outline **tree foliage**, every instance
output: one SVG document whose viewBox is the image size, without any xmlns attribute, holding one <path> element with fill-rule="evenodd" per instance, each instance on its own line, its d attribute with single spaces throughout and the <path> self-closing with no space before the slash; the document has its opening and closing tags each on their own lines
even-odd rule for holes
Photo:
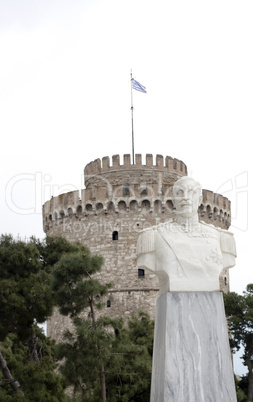
<svg viewBox="0 0 253 402">
<path fill-rule="evenodd" d="M 53 344 L 42 335 L 41 331 L 37 328 L 36 323 L 43 323 L 51 315 L 53 307 L 53 295 L 51 291 L 51 274 L 52 268 L 61 257 L 62 253 L 73 251 L 74 247 L 62 238 L 47 238 L 44 242 L 32 238 L 28 241 L 16 240 L 10 235 L 1 235 L 0 240 L 0 340 L 0 367 L 2 371 L 0 382 L 0 400 L 18 400 L 18 399 L 39 401 L 46 400 L 64 400 L 62 379 L 54 374 L 56 366 L 53 351 Z M 15 391 L 14 399 L 9 399 Z"/>
<path fill-rule="evenodd" d="M 59 261 L 55 265 L 53 272 L 52 289 L 54 293 L 54 302 L 59 308 L 60 313 L 64 315 L 70 315 L 71 319 L 75 317 L 83 311 L 87 307 L 91 309 L 90 314 L 95 314 L 94 308 L 100 309 L 102 306 L 101 301 L 101 297 L 107 293 L 111 285 L 111 284 L 104 285 L 91 276 L 97 273 L 101 268 L 103 260 L 101 256 L 92 256 L 89 250 L 83 246 L 79 244 L 73 252 L 63 255 Z"/>
<path fill-rule="evenodd" d="M 43 268 L 40 259 L 40 255 L 35 242 L 24 242 L 20 240 L 15 241 L 11 236 L 1 236 L 0 241 L 0 275 L 1 279 L 0 284 L 0 340 L 3 340 L 11 332 L 18 334 L 19 337 L 26 339 L 31 333 L 32 327 L 35 319 L 39 323 L 43 323 L 52 311 L 52 300 L 50 296 L 50 276 L 46 269 Z"/>
<path fill-rule="evenodd" d="M 141 314 L 138 318 L 133 316 L 125 327 L 122 320 L 115 320 L 99 315 L 99 311 L 103 305 L 103 298 L 112 284 L 103 284 L 93 277 L 101 269 L 102 261 L 101 257 L 93 256 L 83 246 L 79 245 L 79 251 L 63 256 L 55 266 L 53 273 L 52 287 L 56 303 L 59 308 L 60 313 L 71 317 L 75 331 L 65 330 L 63 342 L 57 346 L 57 356 L 64 361 L 60 369 L 69 382 L 74 388 L 75 395 L 79 395 L 80 400 L 99 401 L 97 400 L 123 401 L 133 400 L 140 401 L 149 400 L 153 334 L 153 323 L 145 313 Z"/>
<path fill-rule="evenodd" d="M 27 243 L 21 240 L 15 240 L 11 235 L 2 235 L 0 238 L 0 275 L 1 279 L 0 284 L 0 340 L 2 340 L 11 332 L 17 333 L 19 337 L 25 339 L 31 335 L 34 322 L 43 323 L 51 315 L 54 302 L 51 290 L 51 272 L 53 267 L 65 253 L 70 253 L 77 249 L 77 246 L 72 245 L 62 238 L 47 238 L 43 242 L 32 237 Z"/>
<path fill-rule="evenodd" d="M 134 315 L 127 321 L 126 325 L 116 329 L 115 333 L 116 335 L 111 350 L 111 358 L 106 366 L 107 386 L 107 392 L 108 400 L 113 401 L 135 401 L 144 402 L 150 400 L 151 372 L 152 368 L 153 337 L 154 335 L 154 321 L 145 313 L 139 311 L 138 315 Z"/>
<path fill-rule="evenodd" d="M 106 401 L 106 392 L 104 367 L 108 353 L 108 347 L 111 341 L 110 331 L 106 330 L 111 326 L 111 319 L 96 318 L 96 310 L 100 310 L 103 304 L 101 299 L 108 291 L 111 284 L 104 285 L 92 276 L 100 271 L 103 261 L 102 257 L 96 256 L 92 256 L 89 250 L 81 245 L 77 245 L 78 249 L 67 255 L 63 255 L 59 261 L 55 266 L 53 272 L 52 288 L 55 302 L 58 307 L 61 314 L 70 316 L 73 320 L 75 332 L 66 331 L 64 336 L 65 344 L 58 346 L 58 356 L 65 359 L 65 364 L 62 365 L 61 370 L 69 380 L 69 383 L 73 385 L 75 393 L 80 392 L 82 398 L 92 397 L 91 390 L 94 390 L 94 384 L 98 381 L 100 385 L 100 397 L 102 401 Z M 79 318 L 80 313 L 85 314 L 86 310 L 87 318 Z M 75 376 L 68 370 L 72 365 Z"/>
<path fill-rule="evenodd" d="M 62 374 L 66 377 L 68 383 L 74 387 L 74 394 L 80 396 L 81 400 L 86 401 L 92 401 L 103 400 L 106 384 L 105 366 L 110 358 L 110 348 L 113 338 L 113 332 L 108 330 L 111 326 L 111 321 L 104 318 L 98 318 L 95 322 L 90 320 L 80 319 L 74 319 L 75 328 L 74 332 L 66 331 L 64 337 L 64 341 L 57 345 L 57 354 L 58 358 L 64 358 L 64 362 L 60 369 Z"/>
<path fill-rule="evenodd" d="M 229 293 L 224 295 L 225 308 L 231 335 L 231 345 L 233 353 L 243 347 L 244 353 L 242 357 L 244 365 L 248 367 L 248 380 L 247 401 L 253 401 L 253 284 L 248 284 L 246 290 L 243 295 L 239 295 L 234 292 Z"/>
<path fill-rule="evenodd" d="M 13 377 L 18 379 L 23 393 L 14 393 L 8 382 L 4 376 L 0 374 L 0 400 L 8 402 L 21 401 L 48 401 L 53 402 L 66 401 L 67 399 L 64 392 L 65 384 L 63 377 L 55 373 L 56 366 L 56 361 L 54 353 L 54 343 L 42 333 L 41 329 L 36 328 L 36 347 L 38 358 L 36 362 L 32 359 L 29 346 L 27 342 L 22 342 L 17 335 L 13 333 L 8 335 L 0 345 L 1 350 L 4 357 L 8 363 L 8 367 Z"/>
<path fill-rule="evenodd" d="M 0 236 L 0 367 L 0 401 L 50 401 L 54 402 L 68 400 L 63 391 L 67 385 L 72 385 L 75 395 L 75 400 L 90 401 L 106 400 L 115 401 L 148 401 L 150 390 L 153 333 L 153 323 L 145 313 L 134 316 L 125 324 L 122 319 L 112 319 L 102 316 L 100 311 L 104 304 L 104 297 L 112 284 L 104 284 L 95 278 L 103 262 L 101 257 L 91 255 L 90 251 L 80 244 L 71 244 L 63 238 L 47 238 L 43 241 L 32 238 L 27 242 L 15 240 L 10 236 Z M 70 316 L 73 324 L 73 330 L 67 330 L 61 343 L 57 346 L 50 339 L 46 338 L 37 324 L 45 321 L 51 314 L 54 306 L 58 307 L 61 314 Z M 57 364 L 60 358 L 61 364 Z"/>
<path fill-rule="evenodd" d="M 64 359 L 64 364 L 60 367 L 61 373 L 67 378 L 69 385 L 73 386 L 76 397 L 79 395 L 80 400 L 94 402 L 101 400 L 101 392 L 100 371 L 102 362 L 105 376 L 106 399 L 111 402 L 124 401 L 135 401 L 144 402 L 150 400 L 150 394 L 152 359 L 154 323 L 147 314 L 140 312 L 138 316 L 133 315 L 129 321 L 124 325 L 123 320 L 114 320 L 104 317 L 99 317 L 95 323 L 88 319 L 74 319 L 75 327 L 75 332 L 66 331 L 63 342 L 57 346 L 57 354 L 58 358 Z"/>
</svg>

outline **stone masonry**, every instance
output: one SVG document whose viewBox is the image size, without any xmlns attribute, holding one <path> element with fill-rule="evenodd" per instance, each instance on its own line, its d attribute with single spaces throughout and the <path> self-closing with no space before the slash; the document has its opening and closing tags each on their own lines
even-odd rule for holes
<svg viewBox="0 0 253 402">
<path fill-rule="evenodd" d="M 131 164 L 130 155 L 123 155 L 123 161 L 121 165 L 119 155 L 113 155 L 111 164 L 110 157 L 104 157 L 89 163 L 84 169 L 85 179 L 85 189 L 67 193 L 54 197 L 43 205 L 43 227 L 47 236 L 62 236 L 71 242 L 80 242 L 89 248 L 93 254 L 98 254 L 104 257 L 104 263 L 99 278 L 103 283 L 113 282 L 113 286 L 106 298 L 106 306 L 102 313 L 115 317 L 129 317 L 132 312 L 145 311 L 154 319 L 156 299 L 159 293 L 158 280 L 155 275 L 136 269 L 136 246 L 138 234 L 143 229 L 173 219 L 174 213 L 172 191 L 173 183 L 182 176 L 187 175 L 187 167 L 182 161 L 168 157 L 157 155 L 154 163 L 152 154 L 146 154 L 146 163 L 142 163 L 142 156 L 138 153 L 135 158 L 135 165 Z M 227 230 L 230 225 L 231 204 L 227 198 L 208 190 L 203 190 L 203 201 L 199 209 L 200 220 Z M 56 312 L 48 323 L 48 335 L 58 339 L 68 324 L 67 319 Z M 223 272 L 220 278 L 220 289 L 228 293 L 229 287 L 229 279 L 228 272 Z"/>
</svg>

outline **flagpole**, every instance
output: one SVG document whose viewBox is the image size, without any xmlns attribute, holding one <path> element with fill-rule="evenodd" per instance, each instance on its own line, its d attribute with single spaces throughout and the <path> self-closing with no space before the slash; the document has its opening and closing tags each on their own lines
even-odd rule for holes
<svg viewBox="0 0 253 402">
<path fill-rule="evenodd" d="M 132 161 L 133 165 L 135 164 L 134 151 L 134 131 L 133 114 L 133 97 L 132 80 L 133 80 L 132 75 L 132 69 L 130 74 L 131 80 L 131 112 L 132 128 Z"/>
</svg>

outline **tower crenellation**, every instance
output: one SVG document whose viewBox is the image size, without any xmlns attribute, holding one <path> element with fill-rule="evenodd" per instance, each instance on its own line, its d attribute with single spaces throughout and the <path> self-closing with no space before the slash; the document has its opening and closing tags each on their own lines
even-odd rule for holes
<svg viewBox="0 0 253 402">
<path fill-rule="evenodd" d="M 155 162 L 152 154 L 146 154 L 146 162 L 144 165 L 142 162 L 142 154 L 135 154 L 135 164 L 131 164 L 131 158 L 130 154 L 123 154 L 123 164 L 120 163 L 120 155 L 113 155 L 111 161 L 108 156 L 102 158 L 102 163 L 101 159 L 97 159 L 89 163 L 85 166 L 84 173 L 88 176 L 94 174 L 102 173 L 108 171 L 116 169 L 126 169 L 137 170 L 141 167 L 143 169 L 163 169 L 167 171 L 173 172 L 180 175 L 187 175 L 187 168 L 185 164 L 181 161 L 175 158 L 168 156 L 164 157 L 161 155 L 156 155 Z"/>
<path fill-rule="evenodd" d="M 169 157 L 164 158 L 162 155 L 157 155 L 155 165 L 153 162 L 153 154 L 146 155 L 146 164 L 142 165 L 142 155 L 136 154 L 136 165 L 130 165 L 130 155 L 126 154 L 124 157 L 124 162 L 121 166 L 119 155 L 113 155 L 111 164 L 108 156 L 102 158 L 102 165 L 101 159 L 97 159 L 84 166 L 86 188 L 82 190 L 80 195 L 79 190 L 68 192 L 52 198 L 44 204 L 43 209 L 44 228 L 46 232 L 51 221 L 51 225 L 60 218 L 69 218 L 69 214 L 73 214 L 77 218 L 88 215 L 102 213 L 106 214 L 113 209 L 116 214 L 120 212 L 130 212 L 143 213 L 143 202 L 149 201 L 149 212 L 153 214 L 159 203 L 161 213 L 171 214 L 173 207 L 173 203 L 172 188 L 173 184 L 180 176 L 187 175 L 187 167 L 183 162 L 177 159 Z M 212 223 L 227 229 L 230 225 L 230 202 L 226 197 L 208 190 L 203 189 L 203 201 L 200 207 L 199 212 L 201 218 L 205 217 L 208 223 Z M 147 212 L 147 204 L 144 211 Z"/>
</svg>

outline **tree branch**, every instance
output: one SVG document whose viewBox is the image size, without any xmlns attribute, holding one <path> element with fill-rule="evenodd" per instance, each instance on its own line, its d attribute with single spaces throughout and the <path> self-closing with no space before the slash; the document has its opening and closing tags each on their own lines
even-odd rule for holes
<svg viewBox="0 0 253 402">
<path fill-rule="evenodd" d="M 15 392 L 20 393 L 23 395 L 25 394 L 23 392 L 18 381 L 14 379 L 10 372 L 10 371 L 5 360 L 0 351 L 0 368 L 2 371 L 4 377 L 8 384 L 10 384 L 10 385 Z"/>
</svg>

